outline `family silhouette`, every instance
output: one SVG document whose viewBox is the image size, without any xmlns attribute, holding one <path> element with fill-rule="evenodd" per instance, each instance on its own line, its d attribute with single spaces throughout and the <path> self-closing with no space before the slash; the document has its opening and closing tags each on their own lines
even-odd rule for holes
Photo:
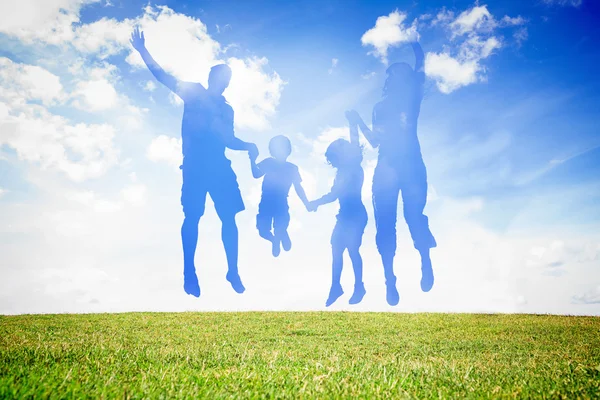
<svg viewBox="0 0 600 400">
<path fill-rule="evenodd" d="M 359 129 L 371 146 L 378 149 L 378 159 L 372 184 L 374 215 L 376 226 L 376 243 L 383 263 L 387 303 L 394 306 L 399 302 L 394 265 L 398 200 L 402 194 L 405 221 L 408 225 L 415 249 L 421 254 L 421 289 L 426 292 L 432 288 L 434 279 L 429 249 L 436 247 L 436 241 L 429 228 L 428 219 L 423 213 L 427 198 L 427 175 L 416 133 L 425 77 L 423 69 L 424 54 L 418 42 L 411 43 L 417 60 L 414 69 L 406 63 L 395 63 L 388 68 L 382 99 L 373 108 L 371 129 L 367 126 L 357 112 L 352 110 L 346 112 L 349 128 L 349 140 L 337 139 L 329 145 L 324 155 L 326 160 L 337 171 L 330 192 L 317 199 L 309 202 L 302 186 L 298 167 L 287 160 L 293 150 L 290 140 L 282 135 L 273 137 L 269 143 L 270 156 L 257 163 L 259 152 L 256 145 L 237 138 L 234 132 L 234 111 L 222 94 L 230 82 L 232 72 L 226 64 L 215 65 L 210 71 L 206 88 L 199 83 L 180 81 L 162 69 L 146 49 L 144 33 L 135 28 L 131 36 L 131 43 L 156 79 L 183 100 L 184 108 L 181 131 L 183 156 L 181 200 L 184 216 L 181 232 L 184 260 L 184 291 L 199 298 L 201 292 L 194 261 L 198 237 L 198 224 L 205 211 L 206 195 L 210 194 L 222 226 L 222 238 L 228 265 L 226 278 L 237 293 L 245 292 L 238 270 L 238 231 L 235 218 L 245 207 L 236 176 L 225 153 L 225 148 L 248 152 L 253 178 L 263 178 L 261 198 L 256 219 L 257 234 L 272 243 L 272 256 L 277 257 L 281 250 L 290 251 L 292 242 L 287 230 L 290 220 L 288 197 L 292 186 L 308 211 L 314 212 L 322 205 L 338 201 L 339 209 L 331 238 L 332 260 L 332 282 L 326 306 L 330 306 L 344 293 L 340 281 L 343 264 L 343 253 L 347 250 L 353 266 L 355 282 L 350 304 L 360 303 L 366 293 L 363 281 L 363 264 L 360 249 L 368 217 L 361 195 L 364 179 L 362 148 L 359 143 Z"/>
</svg>

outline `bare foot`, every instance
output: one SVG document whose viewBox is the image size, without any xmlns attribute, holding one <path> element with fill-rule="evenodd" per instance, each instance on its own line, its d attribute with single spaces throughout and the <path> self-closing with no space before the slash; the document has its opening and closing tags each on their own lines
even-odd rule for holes
<svg viewBox="0 0 600 400">
<path fill-rule="evenodd" d="M 199 298 L 201 292 L 200 289 L 197 277 L 195 272 L 184 272 L 184 289 L 186 293 Z"/>
<path fill-rule="evenodd" d="M 245 288 L 242 283 L 238 273 L 227 273 L 226 277 L 227 281 L 229 281 L 232 287 L 236 292 L 242 294 L 245 290 Z"/>
<path fill-rule="evenodd" d="M 326 302 L 326 307 L 328 307 L 331 305 L 344 293 L 342 288 L 340 284 L 333 284 L 330 290 L 329 296 Z"/>
<path fill-rule="evenodd" d="M 363 282 L 359 283 L 361 284 L 355 285 L 353 294 L 349 301 L 349 304 L 357 304 L 361 302 L 363 298 L 366 293 L 366 291 Z"/>
</svg>

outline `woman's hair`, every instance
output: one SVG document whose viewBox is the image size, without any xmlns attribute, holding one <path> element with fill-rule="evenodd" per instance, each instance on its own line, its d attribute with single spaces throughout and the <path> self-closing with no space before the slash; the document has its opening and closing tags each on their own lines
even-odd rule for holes
<svg viewBox="0 0 600 400">
<path fill-rule="evenodd" d="M 328 147 L 325 153 L 325 156 L 329 164 L 336 168 L 342 166 L 356 164 L 360 165 L 363 159 L 362 146 L 355 145 L 344 139 L 340 138 L 332 142 Z"/>
<path fill-rule="evenodd" d="M 415 83 L 414 71 L 410 65 L 404 62 L 391 64 L 386 71 L 388 76 L 386 79 L 383 90 L 383 96 L 386 97 L 391 94 L 403 91 L 409 91 Z"/>
</svg>

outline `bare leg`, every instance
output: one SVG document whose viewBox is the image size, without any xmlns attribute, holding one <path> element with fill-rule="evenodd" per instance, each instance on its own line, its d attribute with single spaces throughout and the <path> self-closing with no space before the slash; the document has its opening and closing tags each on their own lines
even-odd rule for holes
<svg viewBox="0 0 600 400">
<path fill-rule="evenodd" d="M 222 239 L 226 254 L 228 266 L 227 280 L 230 282 L 234 290 L 238 293 L 243 293 L 245 289 L 240 279 L 238 271 L 238 230 L 235 219 L 235 214 L 224 217 L 221 217 L 222 225 Z"/>
<path fill-rule="evenodd" d="M 429 249 L 423 249 L 419 251 L 421 256 L 421 260 L 422 264 L 421 267 L 422 271 L 421 288 L 424 293 L 430 291 L 434 283 L 434 277 L 431 260 L 430 258 Z"/>
<path fill-rule="evenodd" d="M 196 273 L 194 260 L 198 237 L 198 225 L 200 217 L 188 217 L 186 216 L 182 225 L 181 234 L 184 256 L 184 288 L 185 292 L 196 297 L 200 297 L 200 289 Z"/>
<path fill-rule="evenodd" d="M 343 248 L 337 248 L 337 246 L 332 246 L 332 254 L 333 258 L 332 263 L 332 283 L 330 291 L 328 298 L 326 302 L 326 306 L 328 307 L 332 304 L 343 294 L 343 290 L 340 283 L 341 275 L 343 264 Z"/>
<path fill-rule="evenodd" d="M 393 306 L 397 305 L 399 301 L 399 295 L 396 286 L 396 279 L 393 262 L 396 250 L 397 235 L 396 234 L 396 227 L 399 187 L 397 172 L 391 167 L 384 165 L 379 165 L 376 169 L 373 181 L 373 201 L 376 226 L 377 231 L 376 236 L 376 242 L 383 264 L 386 283 L 386 299 L 388 303 Z"/>
<path fill-rule="evenodd" d="M 354 292 L 350 300 L 349 299 L 349 304 L 357 304 L 361 302 L 366 292 L 363 281 L 362 277 L 363 269 L 363 261 L 358 248 L 353 248 L 351 251 L 349 248 L 349 255 L 351 259 L 354 271 L 355 279 Z"/>
<path fill-rule="evenodd" d="M 428 217 L 423 214 L 427 196 L 427 183 L 425 178 L 417 176 L 402 188 L 402 194 L 404 206 L 404 217 L 408 225 L 415 248 L 419 251 L 421 258 L 421 266 L 422 274 L 421 285 L 422 291 L 427 292 L 431 290 L 434 282 L 434 278 L 430 256 L 430 248 L 437 246 L 436 242 L 429 228 Z"/>
</svg>

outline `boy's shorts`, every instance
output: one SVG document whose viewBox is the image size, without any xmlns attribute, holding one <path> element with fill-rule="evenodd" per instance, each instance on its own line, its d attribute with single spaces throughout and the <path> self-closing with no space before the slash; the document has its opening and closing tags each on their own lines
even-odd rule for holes
<svg viewBox="0 0 600 400">
<path fill-rule="evenodd" d="M 184 159 L 184 165 L 180 166 L 183 176 L 183 182 L 181 192 L 181 203 L 185 217 L 199 218 L 203 215 L 205 210 L 206 196 L 208 192 L 213 202 L 217 213 L 220 218 L 237 214 L 245 208 L 235 173 L 232 168 L 230 161 L 220 163 L 218 166 L 214 165 L 206 167 L 190 162 L 186 163 Z"/>
<path fill-rule="evenodd" d="M 286 230 L 288 228 L 290 220 L 289 209 L 287 202 L 278 202 L 264 201 L 264 198 L 259 205 L 259 210 L 256 219 L 256 226 L 259 231 L 270 232 L 272 228 L 276 231 Z"/>
</svg>

